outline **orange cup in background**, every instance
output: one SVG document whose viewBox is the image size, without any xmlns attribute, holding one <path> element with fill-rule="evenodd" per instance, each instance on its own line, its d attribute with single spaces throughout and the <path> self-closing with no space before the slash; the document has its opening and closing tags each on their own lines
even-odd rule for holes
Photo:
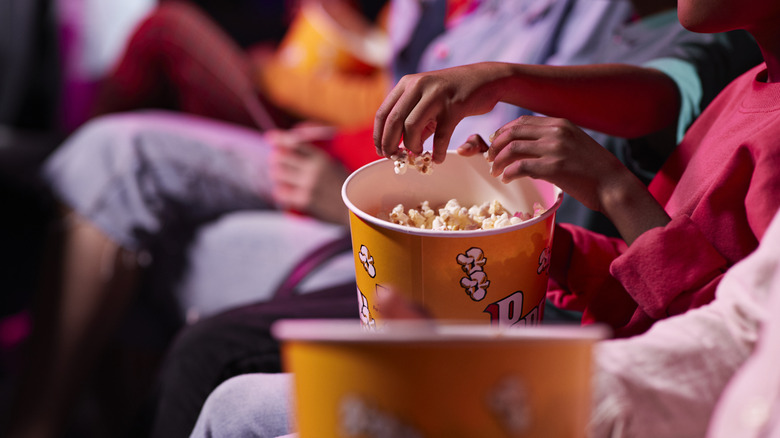
<svg viewBox="0 0 780 438">
<path fill-rule="evenodd" d="M 286 320 L 275 323 L 272 330 L 281 343 L 285 370 L 294 374 L 295 426 L 300 438 L 361 437 L 423 438 L 446 437 L 583 437 L 590 412 L 591 395 L 592 349 L 594 343 L 606 336 L 606 329 L 598 326 L 545 326 L 505 329 L 484 325 L 432 324 L 390 321 L 379 331 L 367 331 L 353 320 Z"/>
<path fill-rule="evenodd" d="M 342 197 L 350 212 L 350 222 L 358 290 L 358 304 L 363 325 L 372 328 L 382 321 L 382 309 L 377 306 L 377 296 L 389 290 L 405 296 L 423 307 L 436 319 L 487 323 L 503 327 L 539 324 L 542 318 L 549 274 L 549 256 L 552 243 L 555 213 L 562 200 L 563 193 L 560 188 L 544 181 L 526 178 L 506 184 L 489 175 L 489 164 L 482 156 L 464 157 L 450 151 L 444 163 L 435 166 L 432 174 L 424 175 L 412 169 L 401 175 L 395 175 L 393 161 L 382 159 L 356 170 L 343 184 Z M 512 212 L 532 212 L 534 203 L 539 203 L 546 211 L 540 216 L 516 225 L 491 230 L 443 231 L 417 229 L 394 224 L 376 217 L 381 212 L 388 212 L 400 202 L 407 208 L 414 207 L 427 200 L 433 208 L 454 198 L 466 206 L 497 200 Z"/>
<path fill-rule="evenodd" d="M 335 17 L 319 2 L 304 1 L 289 28 L 277 51 L 277 61 L 290 68 L 303 72 L 316 72 L 321 74 L 333 72 L 365 73 L 388 66 L 391 56 L 391 50 L 389 40 L 386 34 L 380 31 L 373 31 L 363 34 L 359 33 L 345 23 L 341 23 L 340 17 Z"/>
</svg>

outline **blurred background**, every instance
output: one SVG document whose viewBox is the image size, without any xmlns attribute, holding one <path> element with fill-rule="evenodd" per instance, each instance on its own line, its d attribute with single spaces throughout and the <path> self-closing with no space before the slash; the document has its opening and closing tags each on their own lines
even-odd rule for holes
<svg viewBox="0 0 780 438">
<path fill-rule="evenodd" d="M 164 3 L 187 3 L 197 6 L 242 50 L 269 48 L 272 52 L 282 40 L 301 2 L 290 0 L 0 0 L 0 200 L 2 204 L 0 218 L 0 403 L 6 407 L 12 381 L 20 365 L 20 349 L 31 328 L 29 311 L 41 278 L 40 272 L 50 226 L 58 215 L 57 204 L 38 176 L 41 163 L 66 137 L 96 114 L 96 105 L 106 78 L 120 62 L 134 33 L 155 8 Z M 375 19 L 385 1 L 348 2 Z M 139 382 L 138 375 L 153 368 L 129 362 L 120 365 L 136 375 L 128 382 Z M 89 423 L 94 416 L 88 407 L 81 410 L 82 423 Z M 90 436 L 76 424 L 72 436 Z M 134 390 L 140 399 L 145 388 L 141 385 Z M 138 403 L 138 400 L 123 400 L 125 404 Z M 111 378 L 122 377 L 114 373 Z"/>
</svg>

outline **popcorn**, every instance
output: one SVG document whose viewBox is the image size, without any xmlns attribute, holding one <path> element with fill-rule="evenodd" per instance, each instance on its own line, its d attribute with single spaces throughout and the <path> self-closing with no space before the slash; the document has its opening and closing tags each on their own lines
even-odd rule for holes
<svg viewBox="0 0 780 438">
<path fill-rule="evenodd" d="M 391 156 L 391 159 L 394 160 L 394 172 L 397 174 L 404 174 L 410 166 L 423 174 L 427 175 L 433 172 L 432 152 L 426 151 L 419 155 L 414 154 L 402 146 L 395 155 Z"/>
<path fill-rule="evenodd" d="M 451 199 L 443 206 L 435 210 L 431 208 L 428 201 L 424 201 L 415 208 L 406 208 L 402 203 L 395 206 L 390 213 L 380 213 L 379 218 L 395 224 L 424 229 L 443 230 L 474 230 L 481 229 L 486 230 L 511 226 L 539 216 L 546 211 L 539 203 L 534 203 L 532 213 L 525 212 L 511 213 L 497 200 L 467 207 L 461 206 L 456 199 Z M 390 157 L 394 162 L 394 173 L 399 174 L 405 174 L 409 167 L 415 168 L 421 173 L 427 175 L 432 173 L 433 169 L 432 154 L 428 150 L 417 156 L 401 145 L 396 154 Z M 499 132 L 497 131 L 491 135 L 491 142 Z"/>
<path fill-rule="evenodd" d="M 455 199 L 451 199 L 443 206 L 435 210 L 431 208 L 428 201 L 423 202 L 415 208 L 406 209 L 403 204 L 396 205 L 389 214 L 380 214 L 379 217 L 392 223 L 416 228 L 438 230 L 454 231 L 461 230 L 495 229 L 517 224 L 539 216 L 546 210 L 538 203 L 534 203 L 532 213 L 521 212 L 513 214 L 509 211 L 497 200 L 469 207 L 464 207 Z"/>
</svg>

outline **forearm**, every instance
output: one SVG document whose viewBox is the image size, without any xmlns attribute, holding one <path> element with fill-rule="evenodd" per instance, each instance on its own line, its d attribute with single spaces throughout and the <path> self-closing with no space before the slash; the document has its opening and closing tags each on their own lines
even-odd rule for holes
<svg viewBox="0 0 780 438">
<path fill-rule="evenodd" d="M 653 228 L 665 226 L 671 219 L 664 209 L 647 190 L 644 184 L 634 175 L 628 171 L 616 172 L 614 177 L 604 181 L 602 186 L 598 188 L 601 212 L 606 215 L 615 226 L 623 239 L 629 246 L 643 233 Z"/>
<path fill-rule="evenodd" d="M 519 106 L 546 115 L 568 119 L 580 126 L 620 137 L 633 138 L 649 134 L 665 128 L 676 122 L 680 106 L 678 90 L 673 80 L 658 70 L 623 64 L 604 64 L 580 66 L 557 66 L 514 64 L 494 65 L 495 70 L 507 70 L 500 76 L 491 89 L 501 91 L 500 101 Z"/>
<path fill-rule="evenodd" d="M 402 137 L 407 148 L 417 153 L 421 153 L 423 141 L 433 133 L 434 162 L 442 162 L 455 126 L 465 117 L 487 113 L 500 101 L 558 118 L 566 119 L 577 125 L 621 137 L 631 138 L 649 134 L 671 126 L 678 119 L 680 100 L 676 85 L 672 79 L 656 70 L 619 64 L 609 64 L 567 67 L 484 62 L 443 69 L 437 71 L 404 76 L 388 95 L 377 111 L 374 123 L 374 142 L 378 152 L 389 157 L 396 152 Z"/>
</svg>

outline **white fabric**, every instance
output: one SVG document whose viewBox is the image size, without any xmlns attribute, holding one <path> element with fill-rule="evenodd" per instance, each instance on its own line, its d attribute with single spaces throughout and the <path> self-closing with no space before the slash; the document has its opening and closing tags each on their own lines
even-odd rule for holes
<svg viewBox="0 0 780 438">
<path fill-rule="evenodd" d="M 718 288 L 715 300 L 709 305 L 657 323 L 645 334 L 630 339 L 606 341 L 597 347 L 595 354 L 596 374 L 591 436 L 598 437 L 670 438 L 701 437 L 705 435 L 713 410 L 725 387 L 736 371 L 753 351 L 762 325 L 769 315 L 768 302 L 771 294 L 780 294 L 780 277 L 777 273 L 780 266 L 780 215 L 776 215 L 758 250 L 729 270 Z"/>
<path fill-rule="evenodd" d="M 106 73 L 117 60 L 124 49 L 129 36 L 136 26 L 157 3 L 157 0 L 124 0 L 120 1 L 94 0 L 57 0 L 57 14 L 60 25 L 73 44 L 64 55 L 70 60 L 64 64 L 70 69 L 66 73 L 82 80 L 97 79 Z"/>
</svg>

